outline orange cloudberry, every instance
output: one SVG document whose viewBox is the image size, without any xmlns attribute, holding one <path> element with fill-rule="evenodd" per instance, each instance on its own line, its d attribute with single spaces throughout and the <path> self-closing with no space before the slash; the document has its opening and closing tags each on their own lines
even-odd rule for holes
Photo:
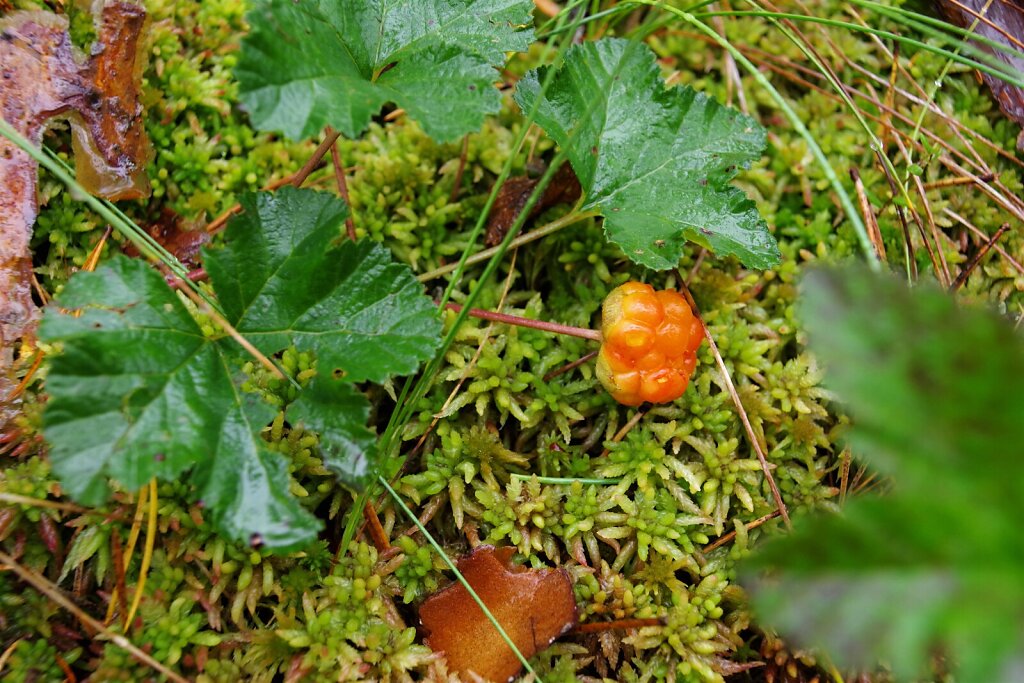
<svg viewBox="0 0 1024 683">
<path fill-rule="evenodd" d="M 637 282 L 628 282 L 614 289 L 604 301 L 602 312 L 602 341 L 597 362 L 597 375 L 602 384 L 616 400 L 625 405 L 636 406 L 644 402 L 661 403 L 672 402 L 684 393 L 696 364 L 696 352 L 703 339 L 703 330 L 684 297 L 675 290 L 656 291 L 649 285 Z"/>
</svg>

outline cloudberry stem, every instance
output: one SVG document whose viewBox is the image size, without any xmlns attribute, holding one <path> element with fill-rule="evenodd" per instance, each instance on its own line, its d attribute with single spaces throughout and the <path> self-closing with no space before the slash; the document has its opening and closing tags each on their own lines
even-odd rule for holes
<svg viewBox="0 0 1024 683">
<path fill-rule="evenodd" d="M 554 333 L 578 337 L 598 341 L 602 339 L 599 331 L 586 328 L 581 328 L 550 322 L 534 320 L 518 316 L 493 312 L 474 308 L 468 310 L 470 316 L 486 320 L 546 331 Z M 458 304 L 449 302 L 446 307 L 456 312 L 461 311 L 463 307 Z"/>
</svg>

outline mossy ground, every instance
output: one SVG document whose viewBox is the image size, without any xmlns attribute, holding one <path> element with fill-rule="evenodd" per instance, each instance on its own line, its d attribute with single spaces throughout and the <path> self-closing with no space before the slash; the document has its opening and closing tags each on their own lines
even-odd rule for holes
<svg viewBox="0 0 1024 683">
<path fill-rule="evenodd" d="M 582 621 L 660 616 L 665 625 L 567 637 L 534 660 L 542 680 L 718 681 L 732 664 L 777 657 L 778 644 L 755 631 L 733 568 L 762 535 L 780 530 L 777 518 L 748 531 L 746 525 L 776 510 L 772 496 L 707 344 L 688 392 L 676 403 L 648 409 L 624 439 L 611 439 L 635 414 L 603 393 L 589 364 L 547 380 L 548 373 L 592 350 L 592 342 L 472 320 L 461 329 L 440 376 L 404 432 L 407 453 L 427 434 L 398 481 L 398 489 L 453 557 L 477 541 L 514 545 L 527 565 L 564 565 L 572 573 Z M 265 436 L 291 465 L 293 491 L 329 524 L 324 539 L 298 553 L 280 557 L 225 542 L 211 532 L 182 484 L 158 486 L 157 537 L 142 603 L 127 636 L 157 659 L 196 681 L 448 679 L 447 668 L 416 639 L 414 604 L 451 578 L 387 498 L 375 501 L 386 530 L 402 552 L 382 558 L 363 541 L 338 558 L 334 550 L 353 496 L 335 482 L 317 458 L 316 437 L 277 419 Z M 650 38 L 668 76 L 755 113 L 771 132 L 768 152 L 740 181 L 774 229 L 784 257 L 780 267 L 762 274 L 693 250 L 680 265 L 726 364 L 791 514 L 839 505 L 846 421 L 822 385 L 822 373 L 806 350 L 796 312 L 797 284 L 806 264 L 856 256 L 857 239 L 803 142 L 751 78 L 733 78 L 722 54 L 683 29 L 669 28 Z M 297 170 L 316 142 L 294 144 L 249 129 L 231 76 L 245 9 L 239 0 L 150 0 L 150 60 L 145 74 L 147 125 L 156 152 L 150 168 L 154 198 L 124 207 L 143 226 L 168 207 L 200 227 L 249 191 Z M 461 146 L 435 144 L 407 119 L 376 123 L 362 139 L 341 141 L 358 235 L 382 241 L 420 273 L 460 255 L 497 172 L 510 153 L 517 117 L 512 104 L 469 139 L 463 185 L 452 198 Z M 0 548 L 72 593 L 83 608 L 101 619 L 121 574 L 130 594 L 139 578 L 141 551 L 122 570 L 115 554 L 127 545 L 138 497 L 125 491 L 100 510 L 70 511 L 26 503 L 0 508 Z M 515 253 L 477 305 L 582 326 L 596 326 L 603 295 L 625 280 L 642 278 L 660 288 L 680 284 L 678 275 L 647 273 L 631 265 L 592 221 L 575 225 Z M 5 681 L 62 681 L 65 668 L 96 680 L 150 681 L 155 674 L 113 645 L 99 640 L 47 599 L 0 572 L 0 645 L 7 649 Z M 903 269 L 904 237 L 885 179 L 863 129 L 835 96 L 771 73 L 842 176 L 854 166 L 864 179 L 892 265 Z M 50 294 L 57 292 L 99 241 L 105 226 L 45 173 L 40 183 L 43 206 L 33 240 L 37 278 Z M 972 75 L 954 69 L 935 99 L 940 108 L 993 145 L 972 145 L 1011 193 L 1022 191 L 1016 133 Z M 954 275 L 976 239 L 958 223 L 958 215 L 989 235 L 1007 219 L 1002 209 L 970 184 L 927 189 L 943 257 Z M 31 382 L 15 426 L 25 447 L 3 447 L 0 492 L 40 500 L 62 500 L 35 435 L 46 371 Z M 892 64 L 885 47 L 863 35 L 814 29 L 807 34 L 842 79 L 886 101 L 883 88 L 855 67 L 887 76 Z M 1024 277 L 1007 258 L 995 253 L 964 286 L 967 296 L 1017 313 L 1024 304 Z M 737 45 L 805 65 L 804 55 L 764 19 L 727 19 L 725 32 Z M 894 115 L 860 101 L 900 173 L 910 170 L 883 122 L 908 130 L 921 108 L 897 96 Z M 946 62 L 928 53 L 901 56 L 903 89 L 934 80 Z M 929 184 L 950 177 L 937 142 L 925 136 L 911 170 Z M 280 406 L 292 399 L 289 386 L 254 369 L 249 386 Z M 555 485 L 513 475 L 616 479 L 619 483 Z M 533 167 L 551 146 L 543 140 L 515 160 L 516 174 Z M 961 151 L 967 147 L 930 113 L 921 124 Z M 281 365 L 302 382 L 312 359 L 288 352 Z M 1020 261 L 1023 234 L 1017 223 L 1000 246 Z M 376 419 L 383 423 L 393 404 L 387 390 L 375 390 Z M 927 275 L 933 265 L 916 235 L 915 266 Z M 848 17 L 841 3 L 821 2 L 816 13 Z M 89 25 L 80 12 L 72 18 L 77 38 L 87 42 Z M 331 173 L 313 175 L 310 184 L 333 192 Z M 729 531 L 736 539 L 708 551 L 709 543 Z"/>
</svg>

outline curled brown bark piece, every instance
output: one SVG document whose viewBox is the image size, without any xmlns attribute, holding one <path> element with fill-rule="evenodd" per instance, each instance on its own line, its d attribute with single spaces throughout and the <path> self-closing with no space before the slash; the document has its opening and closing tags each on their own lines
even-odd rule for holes
<svg viewBox="0 0 1024 683">
<path fill-rule="evenodd" d="M 31 142 L 39 146 L 47 124 L 56 117 L 67 117 L 72 127 L 77 179 L 88 191 L 112 200 L 148 197 L 149 185 L 144 171 L 150 148 L 142 122 L 142 107 L 139 101 L 140 62 L 138 49 L 146 14 L 140 6 L 127 2 L 107 2 L 97 20 L 98 38 L 87 61 L 77 60 L 64 17 L 41 11 L 15 12 L 0 21 L 0 117 Z M 10 344 L 31 333 L 38 315 L 31 297 L 31 258 L 29 240 L 38 209 L 36 161 L 5 138 L 0 137 L 0 368 L 11 353 Z"/>
<path fill-rule="evenodd" d="M 528 658 L 550 645 L 556 638 L 572 629 L 579 617 L 569 574 L 565 569 L 528 569 L 511 563 L 513 547 L 496 548 L 484 545 L 476 548 L 457 563 L 458 568 L 522 653 Z M 462 584 L 455 583 L 430 596 L 421 606 L 419 612 L 421 626 L 428 632 L 424 642 L 435 651 L 444 653 L 451 671 L 468 675 L 470 671 L 495 683 L 509 681 L 521 668 L 520 662 Z"/>
<path fill-rule="evenodd" d="M 500 189 L 488 221 L 485 242 L 488 247 L 500 244 L 526 204 L 539 180 L 525 176 L 521 176 L 507 179 Z M 581 187 L 578 179 L 569 164 L 565 163 L 556 172 L 542 195 L 532 208 L 529 217 L 534 217 L 546 209 L 561 203 L 575 202 L 581 196 Z"/>
</svg>

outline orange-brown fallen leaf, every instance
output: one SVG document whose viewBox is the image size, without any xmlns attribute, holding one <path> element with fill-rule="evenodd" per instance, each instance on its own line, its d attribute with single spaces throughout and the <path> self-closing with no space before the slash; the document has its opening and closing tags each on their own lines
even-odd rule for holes
<svg viewBox="0 0 1024 683">
<path fill-rule="evenodd" d="M 77 179 L 89 191 L 112 200 L 147 197 L 149 190 L 145 169 L 149 148 L 142 121 L 142 107 L 139 101 L 140 66 L 137 54 L 146 12 L 135 3 L 107 2 L 98 18 L 98 39 L 88 60 L 77 61 L 64 17 L 41 11 L 15 12 L 0 21 L 0 116 L 23 136 L 38 146 L 48 121 L 56 117 L 67 117 L 72 127 Z M 38 314 L 31 298 L 31 255 L 28 244 L 38 208 L 36 162 L 7 139 L 0 136 L 0 369 L 10 354 L 9 344 L 31 333 Z"/>
<path fill-rule="evenodd" d="M 529 569 L 510 563 L 514 548 L 507 547 L 479 546 L 457 563 L 458 568 L 523 654 L 528 658 L 547 647 L 557 638 L 573 628 L 578 618 L 577 608 L 569 575 L 565 569 Z M 510 680 L 521 668 L 520 662 L 462 584 L 455 583 L 436 593 L 424 601 L 419 610 L 421 627 L 427 632 L 425 643 L 435 651 L 445 653 L 450 670 L 466 675 L 472 672 L 483 678 L 498 683 Z"/>
</svg>

